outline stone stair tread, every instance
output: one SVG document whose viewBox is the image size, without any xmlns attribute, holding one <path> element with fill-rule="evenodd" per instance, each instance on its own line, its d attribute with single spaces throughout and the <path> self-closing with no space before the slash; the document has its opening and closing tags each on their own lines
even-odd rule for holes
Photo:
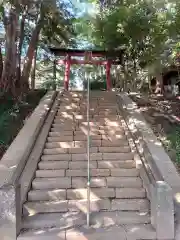
<svg viewBox="0 0 180 240">
<path fill-rule="evenodd" d="M 117 160 L 101 160 L 103 161 L 98 161 L 98 168 L 106 168 L 110 169 L 115 168 L 124 168 L 129 169 L 127 168 L 131 169 L 136 167 L 136 164 L 134 160 L 119 160 L 121 161 Z"/>
<path fill-rule="evenodd" d="M 20 235 L 17 238 L 17 240 L 66 240 L 66 235 L 65 237 L 66 232 L 63 230 L 58 229 L 60 228 L 47 228 L 40 231 L 39 229 L 37 230 L 31 229 L 27 230 L 27 228 L 25 231 L 21 231 Z"/>
<path fill-rule="evenodd" d="M 69 131 L 55 132 L 51 132 L 50 130 L 49 135 L 49 136 L 54 137 L 68 136 L 73 136 L 73 131 Z"/>
<path fill-rule="evenodd" d="M 40 163 L 39 161 L 38 167 L 39 169 L 44 170 L 44 169 L 49 170 L 47 169 L 55 170 L 68 169 L 68 163 L 69 165 L 68 161 L 41 161 Z"/>
<path fill-rule="evenodd" d="M 54 154 L 48 155 L 44 154 L 46 155 L 43 154 L 41 157 L 41 160 L 44 161 L 71 161 L 72 157 L 72 155 L 67 153 L 63 153 L 61 154 Z"/>
<path fill-rule="evenodd" d="M 65 171 L 64 169 L 60 169 L 58 170 L 36 170 L 36 175 L 35 173 L 36 178 L 51 178 L 60 177 L 64 177 L 65 175 Z"/>
<path fill-rule="evenodd" d="M 110 176 L 110 170 L 108 169 L 98 169 L 94 168 L 92 169 L 91 167 L 90 172 L 91 177 L 105 177 Z M 73 177 L 85 177 L 87 176 L 87 172 L 82 169 L 70 169 L 66 170 L 66 176 Z"/>
<path fill-rule="evenodd" d="M 87 240 L 96 240 L 94 239 L 103 240 L 116 239 L 125 240 L 129 239 L 133 240 L 137 240 L 141 239 L 146 240 L 155 240 L 156 238 L 156 233 L 155 231 L 150 224 L 137 224 L 128 226 L 130 225 L 116 226 L 111 226 L 107 228 L 105 227 L 98 228 L 98 227 L 94 228 L 92 227 L 88 229 L 89 228 L 83 227 L 79 227 L 77 230 L 76 228 L 70 229 L 66 231 L 66 240 L 80 240 L 78 239 Z"/>
<path fill-rule="evenodd" d="M 37 214 L 30 216 L 24 217 L 23 222 L 23 228 L 26 229 L 34 229 L 53 228 L 57 227 L 60 229 L 66 229 L 68 228 L 86 225 L 86 214 L 85 214 L 81 212 L 69 212 L 65 213 L 53 213 Z M 150 223 L 150 217 L 148 213 L 143 214 L 137 211 L 130 211 L 132 212 L 124 211 L 116 211 L 112 212 L 108 211 L 105 211 L 97 213 L 95 212 L 91 214 L 91 224 L 93 228 L 93 226 L 104 227 L 108 227 L 117 225 L 132 224 L 146 224 Z"/>
<path fill-rule="evenodd" d="M 70 188 L 71 188 L 71 178 L 67 177 L 59 177 L 55 178 L 35 178 L 32 182 L 32 188 L 35 189 L 56 189 L 54 188 L 58 189 L 65 188 L 63 189 Z"/>
<path fill-rule="evenodd" d="M 109 177 L 105 178 L 107 179 L 107 186 L 110 187 L 128 187 L 126 188 L 131 187 L 129 188 L 136 187 L 142 187 L 143 185 L 142 186 L 142 181 L 140 177 Z"/>
<path fill-rule="evenodd" d="M 139 169 L 134 168 L 134 169 L 119 168 L 115 168 L 110 170 L 111 172 L 111 176 L 120 177 L 134 177 L 139 176 Z"/>
<path fill-rule="evenodd" d="M 52 189 L 30 190 L 28 194 L 28 201 L 53 201 L 64 200 L 69 199 L 67 200 L 80 199 L 86 199 L 87 197 L 87 189 L 85 188 L 81 188 L 77 189 Z M 142 199 L 146 197 L 146 193 L 144 188 L 113 188 L 98 187 L 91 189 L 90 199 L 108 198 L 112 198 L 116 197 L 116 199 L 138 199 L 138 198 Z"/>
<path fill-rule="evenodd" d="M 83 213 L 87 213 L 87 199 L 83 199 L 77 200 L 69 200 L 49 201 L 40 201 L 26 202 L 23 206 L 23 211 L 24 215 L 30 215 L 40 213 L 51 213 L 64 212 L 71 211 L 78 212 L 82 211 Z M 111 210 L 111 203 L 109 199 L 91 199 L 91 207 L 90 205 L 91 212 L 98 212 L 101 210 Z"/>
<path fill-rule="evenodd" d="M 40 213 L 52 213 L 73 211 L 78 212 L 83 211 L 81 212 L 86 213 L 88 212 L 87 207 L 87 199 L 83 199 L 77 200 L 70 200 L 48 201 L 26 202 L 23 206 L 23 211 L 24 215 L 30 215 Z M 134 211 L 149 212 L 149 201 L 146 199 L 117 199 L 110 201 L 112 200 L 106 199 L 91 199 L 90 210 L 92 212 L 98 212 L 102 210 L 115 211 L 117 210 L 122 211 Z"/>
<path fill-rule="evenodd" d="M 23 226 L 21 226 L 25 229 L 34 229 L 53 228 L 58 227 L 59 229 L 63 229 L 71 227 L 78 226 L 86 224 L 86 215 L 82 213 L 70 212 L 66 212 L 68 213 L 44 213 L 46 214 L 41 213 L 30 216 L 28 216 L 24 217 L 23 222 Z"/>
<path fill-rule="evenodd" d="M 99 152 L 106 153 L 129 153 L 130 151 L 130 147 L 128 146 L 122 146 L 124 147 L 118 146 L 120 147 L 101 147 L 97 148 L 99 149 Z"/>
<path fill-rule="evenodd" d="M 28 193 L 28 201 L 53 201 L 62 200 L 66 200 L 66 189 L 49 189 L 51 190 L 46 189 L 42 189 L 40 190 L 30 190 Z"/>
<path fill-rule="evenodd" d="M 66 160 L 69 161 L 73 160 L 78 161 L 86 161 L 87 159 L 87 154 L 85 153 L 78 154 L 78 153 L 75 154 L 63 153 L 63 150 L 62 153 L 47 154 L 43 154 L 41 157 L 41 160 L 44 161 L 61 161 L 59 160 L 66 161 Z M 110 160 L 133 160 L 134 158 L 134 154 L 132 153 L 103 153 L 97 152 L 99 153 L 91 153 L 90 156 L 90 160 L 105 160 L 103 161 Z"/>
<path fill-rule="evenodd" d="M 94 239 L 103 240 L 108 240 L 112 238 L 115 239 L 119 239 L 123 240 L 130 239 L 136 240 L 140 239 L 147 240 L 155 240 L 156 238 L 156 233 L 152 226 L 149 224 L 138 224 L 134 225 L 112 226 L 108 228 L 94 228 L 92 227 L 88 229 L 86 226 L 79 227 L 78 229 L 73 228 L 65 230 L 62 230 L 58 228 L 47 228 L 42 231 L 31 229 L 24 231 L 21 232 L 17 239 L 18 240 L 81 240 L 79 239 L 86 240 L 96 240 Z"/>
</svg>

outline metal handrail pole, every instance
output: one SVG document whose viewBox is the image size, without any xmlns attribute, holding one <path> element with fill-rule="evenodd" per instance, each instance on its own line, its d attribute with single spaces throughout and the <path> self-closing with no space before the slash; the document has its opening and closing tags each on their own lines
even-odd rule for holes
<svg viewBox="0 0 180 240">
<path fill-rule="evenodd" d="M 88 122 L 87 127 L 87 178 L 88 176 L 87 181 L 87 225 L 89 228 L 90 224 L 90 121 L 89 117 L 90 103 L 90 84 L 88 76 L 87 79 L 87 124 Z"/>
</svg>

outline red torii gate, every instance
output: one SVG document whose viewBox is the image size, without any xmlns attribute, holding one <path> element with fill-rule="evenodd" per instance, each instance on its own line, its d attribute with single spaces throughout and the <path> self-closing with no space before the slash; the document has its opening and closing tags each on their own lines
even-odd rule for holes
<svg viewBox="0 0 180 240">
<path fill-rule="evenodd" d="M 104 65 L 106 68 L 106 82 L 107 90 L 111 90 L 111 81 L 110 74 L 111 66 L 112 64 L 117 65 L 121 64 L 122 62 L 123 50 L 118 51 L 111 53 L 106 51 L 90 50 L 64 49 L 54 48 L 50 48 L 50 51 L 56 56 L 65 56 L 65 60 L 55 60 L 54 64 L 56 69 L 56 64 L 61 64 L 65 65 L 65 69 L 64 86 L 65 90 L 68 90 L 69 86 L 70 68 L 72 64 L 85 64 L 100 65 Z M 74 56 L 79 57 L 85 57 L 85 59 L 83 60 L 79 60 L 71 58 Z M 103 60 L 96 60 L 92 58 L 94 57 L 104 57 L 107 59 Z"/>
</svg>

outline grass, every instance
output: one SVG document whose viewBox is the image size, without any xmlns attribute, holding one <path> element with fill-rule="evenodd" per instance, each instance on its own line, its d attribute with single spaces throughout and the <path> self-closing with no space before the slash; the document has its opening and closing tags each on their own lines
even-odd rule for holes
<svg viewBox="0 0 180 240">
<path fill-rule="evenodd" d="M 37 105 L 42 97 L 46 92 L 46 90 L 42 89 L 38 90 L 30 91 L 24 98 L 21 102 L 14 102 L 14 101 L 11 97 L 7 96 L 0 98 L 0 158 L 16 136 L 24 124 L 25 119 L 27 118 Z"/>
</svg>

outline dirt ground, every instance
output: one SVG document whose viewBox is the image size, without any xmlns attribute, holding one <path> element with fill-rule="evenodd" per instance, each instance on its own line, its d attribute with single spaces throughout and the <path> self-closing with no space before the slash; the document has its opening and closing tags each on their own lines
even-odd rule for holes
<svg viewBox="0 0 180 240">
<path fill-rule="evenodd" d="M 177 168 L 180 172 L 180 97 L 167 97 L 159 95 L 148 95 L 139 94 L 135 95 L 129 95 L 137 104 L 141 112 L 147 121 L 151 126 L 155 134 L 158 138 L 163 144 L 167 152 Z"/>
</svg>

